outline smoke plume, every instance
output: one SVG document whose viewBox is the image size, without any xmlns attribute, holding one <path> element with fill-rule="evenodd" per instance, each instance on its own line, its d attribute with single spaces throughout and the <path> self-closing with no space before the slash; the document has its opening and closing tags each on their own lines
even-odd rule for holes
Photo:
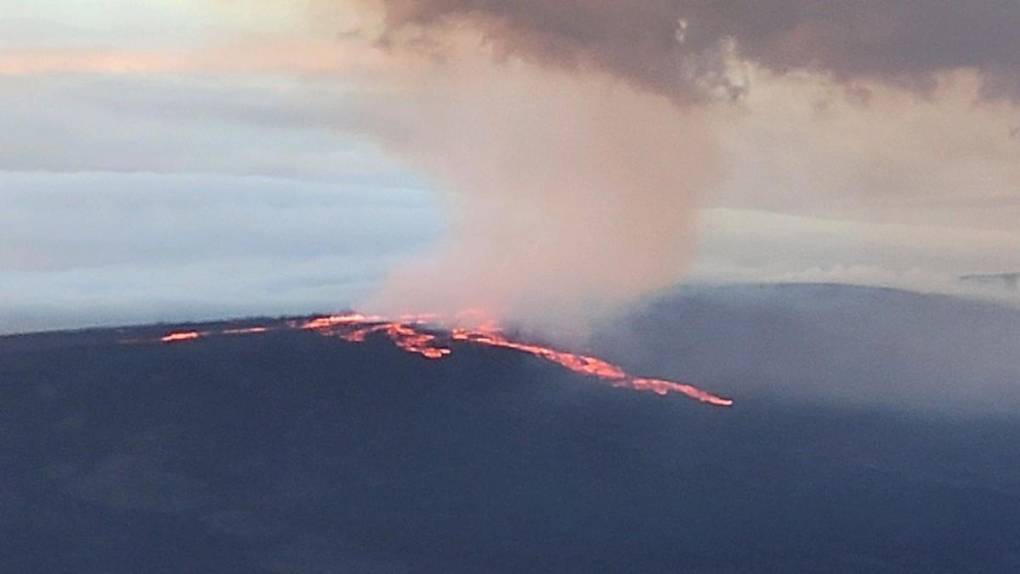
<svg viewBox="0 0 1020 574">
<path fill-rule="evenodd" d="M 364 102 L 359 124 L 405 163 L 432 177 L 450 204 L 449 233 L 436 253 L 428 254 L 396 272 L 378 296 L 364 307 L 382 313 L 431 312 L 452 316 L 466 309 L 482 310 L 488 316 L 580 335 L 586 319 L 677 281 L 690 254 L 692 225 L 698 196 L 719 174 L 715 141 L 703 118 L 663 97 L 598 72 L 573 73 L 516 60 L 495 62 L 490 52 L 445 51 L 442 60 L 405 73 L 403 97 L 381 103 L 370 97 Z"/>
<path fill-rule="evenodd" d="M 432 177 L 451 203 L 451 231 L 440 251 L 398 271 L 370 307 L 388 312 L 434 312 L 450 315 L 474 307 L 500 318 L 561 328 L 676 283 L 693 246 L 691 230 L 698 198 L 722 177 L 712 110 L 742 99 L 757 72 L 774 76 L 792 73 L 820 74 L 851 92 L 868 92 L 859 86 L 875 82 L 926 92 L 941 74 L 966 68 L 980 77 L 982 96 L 1019 96 L 1020 4 L 987 0 L 960 7 L 948 2 L 857 2 L 832 5 L 811 0 L 784 0 L 720 2 L 681 0 L 382 0 L 370 3 L 382 16 L 370 34 L 390 55 L 403 96 L 396 101 L 373 94 L 364 101 L 357 124 L 403 160 Z"/>
</svg>

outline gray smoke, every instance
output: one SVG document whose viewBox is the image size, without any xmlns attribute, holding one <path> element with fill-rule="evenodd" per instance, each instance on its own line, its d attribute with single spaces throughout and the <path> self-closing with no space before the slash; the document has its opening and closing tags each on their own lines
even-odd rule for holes
<svg viewBox="0 0 1020 574">
<path fill-rule="evenodd" d="M 938 0 L 861 0 L 844 3 L 810 0 L 383 0 L 387 41 L 400 42 L 452 27 L 479 28 L 498 49 L 538 62 L 568 68 L 593 67 L 682 101 L 701 97 L 714 90 L 737 96 L 746 87 L 727 71 L 727 56 L 731 49 L 738 58 L 779 73 L 802 70 L 825 72 L 844 82 L 877 80 L 921 88 L 929 87 L 935 74 L 967 67 L 982 73 L 986 95 L 1020 97 L 1020 3 L 1013 0 L 976 0 L 965 2 Z"/>
</svg>

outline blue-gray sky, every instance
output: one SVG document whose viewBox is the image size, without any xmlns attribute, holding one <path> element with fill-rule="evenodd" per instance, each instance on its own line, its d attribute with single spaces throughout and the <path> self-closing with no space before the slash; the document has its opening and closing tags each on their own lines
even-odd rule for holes
<svg viewBox="0 0 1020 574">
<path fill-rule="evenodd" d="M 380 49 L 381 17 L 363 2 L 261 2 L 250 6 L 192 1 L 0 1 L 0 332 L 263 313 L 301 313 L 341 308 L 371 297 L 392 270 L 442 246 L 450 233 L 485 234 L 495 220 L 464 226 L 465 212 L 513 213 L 513 224 L 494 223 L 502 235 L 531 231 L 548 243 L 573 236 L 613 211 L 595 211 L 572 223 L 554 214 L 564 205 L 608 196 L 637 220 L 681 205 L 676 239 L 684 248 L 665 250 L 627 272 L 669 271 L 645 280 L 619 282 L 596 265 L 578 270 L 567 296 L 590 289 L 600 297 L 645 290 L 670 281 L 841 281 L 948 290 L 957 274 L 1020 270 L 1020 108 L 1005 87 L 989 98 L 989 85 L 1005 86 L 1016 73 L 994 38 L 970 47 L 974 57 L 919 57 L 915 38 L 884 45 L 896 57 L 917 59 L 903 73 L 825 52 L 818 67 L 802 66 L 773 36 L 753 31 L 743 52 L 722 41 L 693 59 L 702 71 L 711 54 L 715 83 L 740 88 L 739 102 L 716 98 L 700 76 L 686 76 L 677 98 L 655 99 L 672 85 L 644 70 L 623 69 L 642 53 L 620 51 L 615 41 L 578 46 L 572 66 L 550 65 L 532 50 L 531 10 L 545 5 L 521 1 L 519 18 L 467 24 L 428 34 L 432 60 L 400 48 Z M 529 249 L 503 253 L 506 243 L 486 240 L 483 253 L 455 250 L 495 279 L 520 287 L 487 261 L 535 256 Z M 552 271 L 579 259 L 575 252 L 528 269 L 548 284 L 522 291 L 524 299 L 565 280 Z M 657 106 L 682 108 L 681 132 L 648 128 Z M 678 43 L 694 38 L 706 16 L 695 14 L 674 32 Z M 619 188 L 635 164 L 641 168 L 631 196 L 603 190 L 603 180 Z M 494 190 L 459 210 L 455 194 L 483 184 Z M 603 243 L 560 241 L 581 253 L 612 251 L 618 240 Z M 563 2 L 579 24 L 603 14 L 580 3 Z M 571 190 L 555 205 L 539 200 L 549 182 Z M 572 151 L 557 174 L 542 158 L 557 149 Z M 635 252 L 621 249 L 607 260 L 610 269 L 632 263 Z M 456 278 L 434 289 L 471 282 L 464 269 L 441 268 Z M 419 25 L 413 2 L 392 2 Z M 587 37 L 570 30 L 542 30 L 553 38 Z M 533 185 L 538 192 L 518 194 L 510 179 Z M 483 276 L 482 287 L 457 293 L 467 298 L 492 289 Z M 498 210 L 507 195 L 532 199 Z M 531 217 L 551 220 L 551 228 L 520 222 Z M 708 101 L 688 102 L 691 92 L 705 89 Z M 599 232 L 640 235 L 606 224 Z M 868 53 L 846 44 L 849 56 L 862 59 Z M 571 115 L 574 101 L 594 117 Z"/>
</svg>

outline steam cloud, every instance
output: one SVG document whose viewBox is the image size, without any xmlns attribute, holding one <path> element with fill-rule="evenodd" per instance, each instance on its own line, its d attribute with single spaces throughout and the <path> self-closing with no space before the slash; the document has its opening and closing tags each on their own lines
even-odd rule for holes
<svg viewBox="0 0 1020 574">
<path fill-rule="evenodd" d="M 432 177 L 449 195 L 453 209 L 452 232 L 439 254 L 399 271 L 371 306 L 388 312 L 427 311 L 452 314 L 471 306 L 520 322 L 561 327 L 675 283 L 692 248 L 691 229 L 699 196 L 721 177 L 721 160 L 706 110 L 740 98 L 750 87 L 750 71 L 820 73 L 856 90 L 858 83 L 879 82 L 925 91 L 941 73 L 964 69 L 978 72 L 984 97 L 1020 97 L 1020 3 L 987 0 L 964 5 L 937 1 L 825 3 L 808 0 L 783 0 L 723 2 L 666 0 L 381 0 L 382 25 L 377 37 L 389 49 L 407 96 L 399 103 L 366 101 L 359 124 L 393 151 Z"/>
</svg>

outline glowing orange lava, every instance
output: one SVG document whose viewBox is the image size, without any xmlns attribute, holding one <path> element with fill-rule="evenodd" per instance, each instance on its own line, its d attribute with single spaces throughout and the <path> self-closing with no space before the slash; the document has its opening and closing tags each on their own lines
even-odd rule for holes
<svg viewBox="0 0 1020 574">
<path fill-rule="evenodd" d="M 365 341 L 368 335 L 379 332 L 386 333 L 396 346 L 408 352 L 414 353 L 430 359 L 439 359 L 451 353 L 451 349 L 436 345 L 436 336 L 416 330 L 404 323 L 383 323 L 375 325 L 363 327 L 344 333 L 326 333 L 338 335 L 347 342 L 360 343 Z"/>
<path fill-rule="evenodd" d="M 405 315 L 392 322 L 378 316 L 370 316 L 354 313 L 322 317 L 304 321 L 290 322 L 276 328 L 285 328 L 312 331 L 325 336 L 335 336 L 352 343 L 361 343 L 374 334 L 386 335 L 399 349 L 430 359 L 441 359 L 453 353 L 450 343 L 471 344 L 506 349 L 531 355 L 558 365 L 576 373 L 606 381 L 614 387 L 650 392 L 660 395 L 676 393 L 710 405 L 726 407 L 733 405 L 732 399 L 720 397 L 691 385 L 662 379 L 638 377 L 629 374 L 621 367 L 596 357 L 564 351 L 542 345 L 515 340 L 506 335 L 491 321 L 479 321 L 480 312 L 472 312 L 468 318 L 481 325 L 476 327 L 444 329 L 435 315 Z M 257 327 L 227 329 L 215 332 L 200 332 L 194 331 L 169 333 L 159 340 L 164 343 L 176 343 L 195 340 L 214 335 L 247 335 L 265 333 L 271 328 Z"/>
<path fill-rule="evenodd" d="M 166 343 L 176 343 L 196 340 L 202 337 L 204 334 L 190 330 L 189 332 L 176 332 L 170 333 L 160 339 L 161 342 Z"/>
<path fill-rule="evenodd" d="M 353 343 L 363 343 L 370 334 L 383 333 L 400 349 L 431 359 L 440 359 L 452 353 L 451 347 L 440 343 L 440 338 L 436 333 L 443 332 L 450 341 L 508 349 L 533 355 L 577 373 L 607 381 L 613 386 L 663 395 L 678 393 L 707 404 L 729 407 L 734 403 L 731 399 L 720 397 L 691 385 L 665 380 L 632 376 L 619 366 L 595 357 L 558 350 L 547 346 L 513 340 L 498 330 L 491 321 L 474 328 L 457 328 L 447 331 L 440 329 L 421 329 L 423 325 L 427 327 L 435 317 L 431 315 L 415 315 L 403 316 L 397 321 L 386 321 L 378 317 L 368 317 L 356 314 L 315 318 L 297 326 L 302 329 L 315 331 L 327 336 L 336 336 Z"/>
<path fill-rule="evenodd" d="M 572 371 L 605 380 L 610 381 L 614 387 L 628 388 L 640 391 L 649 391 L 661 395 L 666 395 L 672 392 L 679 393 L 699 401 L 718 406 L 732 406 L 733 400 L 720 397 L 690 385 L 665 380 L 635 377 L 628 374 L 620 367 L 598 358 L 556 350 L 548 347 L 512 341 L 501 334 L 485 328 L 473 330 L 454 329 L 451 335 L 454 340 L 465 341 L 483 345 L 511 349 L 531 354 L 560 365 Z"/>
</svg>

